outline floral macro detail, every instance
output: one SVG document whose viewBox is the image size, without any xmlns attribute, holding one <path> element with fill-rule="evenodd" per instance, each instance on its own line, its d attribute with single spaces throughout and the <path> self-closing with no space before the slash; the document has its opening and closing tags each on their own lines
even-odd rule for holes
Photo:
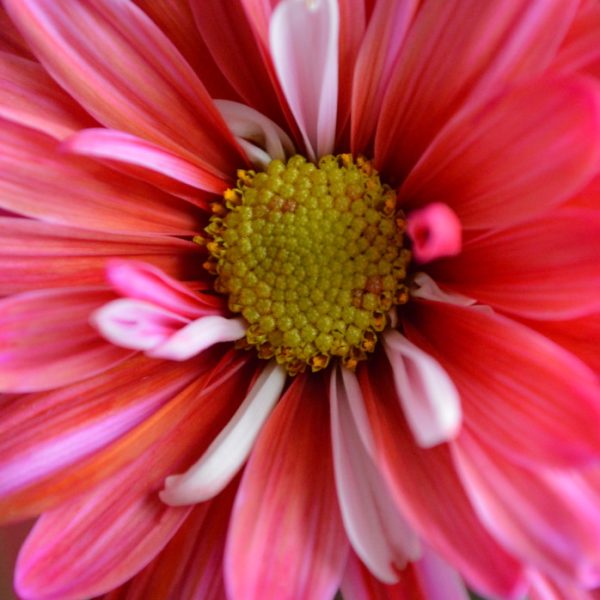
<svg viewBox="0 0 600 600">
<path fill-rule="evenodd" d="M 229 295 L 228 306 L 233 313 L 241 313 L 249 325 L 242 344 L 256 348 L 259 356 L 265 360 L 273 357 L 293 375 L 309 367 L 313 372 L 326 368 L 332 357 L 339 357 L 344 366 L 352 370 L 375 349 L 378 334 L 389 324 L 389 310 L 408 301 L 406 281 L 410 252 L 404 244 L 405 217 L 396 206 L 396 193 L 381 180 L 369 161 L 344 154 L 325 156 L 315 165 L 297 154 L 287 161 L 273 160 L 264 172 L 240 171 L 237 188 L 225 191 L 223 202 L 213 203 L 213 215 L 206 230 L 210 237 L 207 245 L 211 257 L 204 266 L 217 275 L 215 291 Z"/>
</svg>

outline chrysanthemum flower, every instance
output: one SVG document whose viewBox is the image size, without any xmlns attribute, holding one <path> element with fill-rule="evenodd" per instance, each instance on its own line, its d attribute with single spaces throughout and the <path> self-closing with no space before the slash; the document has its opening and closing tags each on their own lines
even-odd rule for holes
<svg viewBox="0 0 600 600">
<path fill-rule="evenodd" d="M 0 352 L 0 516 L 10 522 L 42 514 L 18 557 L 16 588 L 22 599 L 116 598 L 267 600 L 331 600 L 340 588 L 346 600 L 395 598 L 466 599 L 466 587 L 496 598 L 591 598 L 600 581 L 600 86 L 600 5 L 591 0 L 4 0 L 0 21 Z"/>
</svg>

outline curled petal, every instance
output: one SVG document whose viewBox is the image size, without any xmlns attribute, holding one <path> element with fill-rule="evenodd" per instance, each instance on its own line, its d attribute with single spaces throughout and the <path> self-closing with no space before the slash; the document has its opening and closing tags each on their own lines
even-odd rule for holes
<svg viewBox="0 0 600 600">
<path fill-rule="evenodd" d="M 294 153 L 294 146 L 288 135 L 273 121 L 256 110 L 243 104 L 227 100 L 216 100 L 215 104 L 237 140 L 247 153 L 250 160 L 254 163 L 258 162 L 263 168 L 273 159 L 285 160 L 286 156 Z"/>
<path fill-rule="evenodd" d="M 457 216 L 446 204 L 435 202 L 422 209 L 409 213 L 407 224 L 407 231 L 412 243 L 412 249 L 417 262 L 424 263 L 446 256 L 452 256 L 459 253 L 462 245 L 461 224 Z"/>
<path fill-rule="evenodd" d="M 390 330 L 383 337 L 385 350 L 391 365 L 397 394 L 403 406 L 404 411 L 412 432 L 418 444 L 423 447 L 430 447 L 454 438 L 460 429 L 462 414 L 459 395 L 450 377 L 439 363 L 431 356 L 396 331 Z"/>
<path fill-rule="evenodd" d="M 338 59 L 339 9 L 336 0 L 283 0 L 272 13 L 270 28 L 270 45 L 274 63 L 281 85 L 303 137 L 309 157 L 313 159 L 331 153 L 334 147 L 337 111 L 338 83 Z"/>
<path fill-rule="evenodd" d="M 160 494 L 161 499 L 166 503 L 174 506 L 202 502 L 211 498 L 223 490 L 239 470 L 249 454 L 262 427 L 279 398 L 286 382 L 286 371 L 274 361 L 265 367 L 232 419 L 210 446 L 201 459 L 183 474 L 168 477 L 165 482 L 165 489 Z"/>
</svg>

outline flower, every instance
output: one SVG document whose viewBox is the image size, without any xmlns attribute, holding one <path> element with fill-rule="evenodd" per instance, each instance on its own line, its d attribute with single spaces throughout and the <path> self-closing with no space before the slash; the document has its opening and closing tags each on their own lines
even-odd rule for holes
<svg viewBox="0 0 600 600">
<path fill-rule="evenodd" d="M 339 588 L 348 600 L 388 597 L 467 598 L 466 586 L 497 598 L 591 598 L 600 581 L 600 389 L 597 344 L 600 331 L 599 219 L 600 89 L 598 83 L 600 7 L 592 0 L 423 0 L 281 0 L 277 2 L 197 0 L 4 0 L 0 38 L 0 280 L 3 298 L 0 302 L 0 513 L 6 522 L 43 514 L 20 551 L 15 584 L 22 599 L 125 598 L 331 599 Z"/>
</svg>

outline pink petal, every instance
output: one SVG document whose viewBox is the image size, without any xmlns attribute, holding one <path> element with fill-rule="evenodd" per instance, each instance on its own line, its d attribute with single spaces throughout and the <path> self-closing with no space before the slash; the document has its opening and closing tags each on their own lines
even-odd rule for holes
<svg viewBox="0 0 600 600">
<path fill-rule="evenodd" d="M 194 319 L 202 316 L 223 314 L 225 308 L 222 300 L 214 295 L 195 293 L 178 281 L 170 277 L 164 272 L 150 264 L 142 262 L 123 260 L 113 260 L 108 263 L 106 270 L 106 277 L 115 290 L 127 298 L 143 300 L 187 319 Z"/>
<path fill-rule="evenodd" d="M 65 288 L 59 290 L 31 292 L 0 300 L 0 389 L 6 392 L 16 392 L 46 390 L 69 384 L 100 373 L 126 359 L 132 352 L 115 347 L 103 340 L 88 323 L 89 314 L 114 297 L 113 293 L 101 289 L 87 288 Z"/>
<path fill-rule="evenodd" d="M 265 422 L 279 399 L 287 378 L 285 370 L 273 361 L 265 367 L 231 420 L 199 460 L 182 475 L 172 475 L 166 479 L 165 488 L 160 494 L 161 499 L 168 504 L 175 506 L 202 502 L 211 498 L 221 492 L 237 473 L 246 460 Z"/>
<path fill-rule="evenodd" d="M 57 390 L 22 396 L 3 404 L 0 426 L 0 495 L 5 496 L 37 483 L 80 462 L 122 436 L 145 420 L 205 370 L 202 364 L 159 363 L 142 357 L 136 357 L 99 375 Z"/>
<path fill-rule="evenodd" d="M 329 429 L 328 409 L 324 383 L 318 376 L 310 377 L 299 375 L 294 380 L 262 431 L 246 468 L 235 503 L 227 543 L 225 561 L 226 586 L 230 596 L 250 600 L 330 600 L 338 588 L 346 559 L 347 545 L 335 496 Z"/>
<path fill-rule="evenodd" d="M 510 90 L 489 102 L 459 116 L 442 131 L 403 184 L 399 197 L 410 206 L 420 206 L 438 201 L 447 203 L 458 216 L 465 229 L 496 228 L 523 222 L 566 200 L 585 185 L 596 171 L 600 152 L 600 100 L 600 88 L 590 80 L 576 79 L 560 79 L 538 82 Z"/>
<path fill-rule="evenodd" d="M 61 145 L 61 150 L 106 161 L 110 164 L 121 165 L 126 171 L 128 166 L 134 167 L 131 174 L 143 178 L 149 182 L 174 193 L 180 192 L 181 184 L 199 190 L 220 194 L 227 188 L 226 181 L 173 152 L 158 145 L 124 132 L 100 128 L 83 130 L 70 137 Z M 197 204 L 206 207 L 209 201 L 196 192 Z M 193 192 L 184 189 L 186 193 L 193 198 Z"/>
<path fill-rule="evenodd" d="M 154 347 L 148 352 L 149 356 L 171 360 L 186 360 L 204 351 L 214 345 L 225 342 L 232 342 L 243 338 L 246 332 L 247 326 L 243 320 L 238 318 L 227 318 L 216 315 L 210 315 L 197 319 L 177 330 Z"/>
<path fill-rule="evenodd" d="M 554 475 L 537 468 L 532 470 L 519 467 L 474 437 L 467 435 L 460 437 L 453 450 L 457 463 L 474 505 L 484 523 L 504 546 L 528 563 L 558 578 L 565 577 L 586 587 L 594 587 L 600 585 L 600 548 L 598 541 L 600 536 L 598 498 L 590 497 L 575 478 L 567 473 Z"/>
<path fill-rule="evenodd" d="M 421 559 L 414 563 L 413 567 L 416 573 L 416 577 L 423 591 L 424 597 L 428 600 L 469 600 L 470 596 L 462 580 L 458 574 L 454 569 L 432 550 L 426 547 Z"/>
<path fill-rule="evenodd" d="M 161 192 L 153 187 L 124 176 L 93 161 L 64 155 L 58 151 L 58 143 L 52 138 L 34 130 L 0 119 L 0 206 L 16 213 L 49 222 L 80 227 L 97 231 L 141 233 L 166 233 L 178 235 L 193 235 L 199 227 L 199 211 L 188 203 Z"/>
<path fill-rule="evenodd" d="M 133 3 L 103 1 L 91 3 L 74 0 L 57 0 L 49 4 L 41 0 L 6 0 L 5 7 L 48 72 L 103 125 L 139 136 L 198 162 L 199 166 L 211 167 L 219 174 L 229 174 L 239 164 L 240 156 L 234 142 L 201 82 L 177 50 L 152 21 Z"/>
<path fill-rule="evenodd" d="M 356 61 L 352 93 L 352 153 L 365 153 L 371 147 L 383 98 L 392 74 L 392 69 L 409 27 L 417 11 L 419 0 L 408 0 L 401 2 L 394 0 L 379 0 L 376 4 Z"/>
<path fill-rule="evenodd" d="M 531 600 L 597 600 L 598 596 L 597 590 L 586 590 L 578 586 L 574 585 L 569 581 L 554 581 L 538 572 L 534 572 L 530 574 L 531 586 L 528 596 Z"/>
<path fill-rule="evenodd" d="M 451 379 L 441 365 L 431 356 L 412 343 L 395 330 L 390 330 L 383 335 L 384 348 L 392 369 L 396 393 L 401 402 L 406 418 L 417 443 L 420 447 L 430 447 L 454 438 L 460 430 L 462 415 L 460 397 Z"/>
<path fill-rule="evenodd" d="M 270 49 L 279 80 L 302 135 L 309 158 L 314 159 L 333 152 L 335 142 L 338 92 L 338 56 L 339 12 L 336 0 L 317 0 L 308 4 L 305 0 L 284 0 L 274 9 L 270 25 Z"/>
<path fill-rule="evenodd" d="M 52 80 L 38 63 L 15 55 L 0 52 L 0 116 L 4 118 L 41 131 L 57 139 L 62 139 L 79 129 L 93 125 L 94 121 Z"/>
<path fill-rule="evenodd" d="M 585 209 L 561 209 L 545 217 L 478 238 L 466 244 L 460 257 L 433 268 L 433 273 L 455 290 L 504 311 L 531 318 L 548 320 L 577 318 L 600 310 L 600 270 L 597 265 L 600 254 L 600 211 Z"/>
<path fill-rule="evenodd" d="M 348 395 L 362 395 L 354 375 L 348 371 L 332 370 L 330 393 L 332 439 L 335 476 L 339 502 L 346 531 L 355 551 L 378 579 L 389 584 L 397 582 L 401 571 L 408 561 L 416 559 L 420 553 L 419 541 L 398 508 L 394 503 L 384 482 L 363 445 L 357 430 L 348 400 Z"/>
<path fill-rule="evenodd" d="M 442 3 L 425 3 L 417 15 L 401 51 L 384 99 L 378 123 L 375 147 L 375 156 L 378 168 L 393 176 L 398 183 L 411 169 L 437 134 L 457 111 L 469 103 L 477 103 L 511 81 L 534 77 L 543 71 L 553 57 L 574 15 L 578 2 L 574 0 L 519 0 L 497 3 L 473 3 L 460 0 L 452 0 Z"/>
<path fill-rule="evenodd" d="M 202 259 L 198 245 L 174 237 L 131 235 L 100 233 L 20 218 L 0 217 L 0 295 L 4 295 L 43 288 L 70 287 L 75 280 L 79 285 L 103 285 L 106 280 L 106 263 L 117 257 L 140 259 L 149 267 L 149 263 L 180 279 L 196 278 L 199 264 Z"/>
<path fill-rule="evenodd" d="M 438 359 L 453 380 L 461 396 L 464 424 L 519 461 L 536 465 L 541 462 L 559 466 L 572 466 L 593 460 L 597 457 L 600 441 L 600 408 L 597 400 L 600 395 L 600 385 L 595 374 L 573 355 L 527 327 L 492 312 L 434 302 L 415 302 L 406 330 L 408 338 Z"/>
<path fill-rule="evenodd" d="M 500 546 L 480 522 L 471 505 L 456 471 L 447 445 L 440 445 L 430 449 L 422 449 L 414 444 L 395 394 L 391 371 L 386 361 L 374 360 L 369 363 L 369 367 L 358 372 L 368 419 L 374 441 L 373 457 L 389 488 L 395 501 L 419 536 L 446 560 L 456 568 L 471 586 L 485 594 L 516 600 L 522 596 L 524 584 L 519 563 Z"/>
<path fill-rule="evenodd" d="M 261 9 L 257 3 L 265 0 L 252 0 L 254 5 L 251 10 L 246 11 L 248 3 L 243 1 L 231 3 L 220 0 L 189 0 L 195 19 L 197 29 L 212 58 L 229 83 L 239 95 L 242 102 L 266 115 L 281 125 L 292 122 L 275 74 L 266 41 L 261 39 L 261 33 L 255 26 L 254 16 L 248 13 Z M 222 95 L 215 97 L 228 98 Z"/>
<path fill-rule="evenodd" d="M 422 264 L 439 258 L 459 254 L 462 246 L 462 239 L 461 224 L 455 213 L 446 205 L 435 201 L 422 209 L 411 212 L 408 216 L 407 225 L 407 231 L 412 243 L 412 249 L 415 259 Z"/>
<path fill-rule="evenodd" d="M 252 147 L 263 148 L 266 152 L 267 164 L 259 163 L 262 168 L 266 167 L 270 161 L 274 159 L 285 160 L 289 156 L 295 153 L 293 143 L 283 129 L 266 116 L 247 106 L 239 103 L 226 100 L 216 100 L 215 103 L 227 124 L 240 144 L 247 141 L 252 143 Z M 249 159 L 254 162 L 253 157 L 249 154 Z"/>
<path fill-rule="evenodd" d="M 203 452 L 229 420 L 239 404 L 239 395 L 244 395 L 255 372 L 245 355 L 240 356 L 236 353 L 208 352 L 191 369 L 195 376 L 188 386 L 138 426 L 105 448 L 98 450 L 85 460 L 71 464 L 67 470 L 57 471 L 49 477 L 31 481 L 29 486 L 19 490 L 7 497 L 0 497 L 0 519 L 4 521 L 27 518 L 60 505 L 132 465 L 140 467 L 130 472 L 132 480 L 123 484 L 127 489 L 151 484 L 151 495 L 158 500 L 158 492 L 165 477 L 171 472 L 189 467 L 198 455 Z M 70 573 L 65 572 L 65 585 Z"/>
</svg>

